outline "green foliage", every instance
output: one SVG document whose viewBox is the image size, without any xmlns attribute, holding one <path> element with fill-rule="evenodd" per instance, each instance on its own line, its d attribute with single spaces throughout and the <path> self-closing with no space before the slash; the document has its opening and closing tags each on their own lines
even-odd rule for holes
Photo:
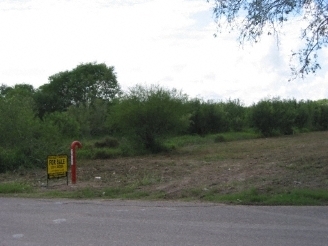
<svg viewBox="0 0 328 246">
<path fill-rule="evenodd" d="M 240 140 L 255 139 L 260 137 L 260 135 L 251 129 L 247 130 L 249 131 L 237 132 L 228 132 L 219 134 L 226 140 L 224 141 L 236 141 Z M 214 139 L 217 137 L 216 135 Z"/>
<path fill-rule="evenodd" d="M 223 135 L 217 135 L 214 140 L 215 143 L 224 142 L 228 141 L 227 140 Z"/>
<path fill-rule="evenodd" d="M 281 100 L 277 98 L 262 100 L 258 103 L 253 105 L 250 109 L 252 127 L 254 127 L 265 136 L 284 135 L 288 135 L 297 132 L 317 131 L 328 130 L 328 105 L 322 100 L 316 102 L 312 101 L 304 101 L 296 102 L 296 100 Z"/>
<path fill-rule="evenodd" d="M 267 100 L 262 100 L 257 104 L 252 106 L 251 113 L 251 119 L 252 125 L 262 133 L 265 137 L 277 135 L 292 134 L 296 116 L 297 116 L 296 109 L 296 100 L 283 100 L 283 101 L 278 98 L 274 98 Z"/>
<path fill-rule="evenodd" d="M 110 137 L 106 137 L 106 138 L 100 141 L 95 142 L 94 146 L 97 148 L 117 148 L 119 146 L 119 142 L 116 138 Z"/>
<path fill-rule="evenodd" d="M 9 97 L 0 98 L 0 172 L 10 171 L 22 167 L 39 167 L 43 165 L 47 155 L 58 149 L 60 145 L 60 136 L 56 127 L 50 124 L 46 124 L 35 117 L 34 107 L 34 103 L 31 97 L 16 94 Z"/>
<path fill-rule="evenodd" d="M 96 149 L 92 158 L 93 159 L 106 159 L 117 158 L 121 156 L 122 156 L 122 154 L 121 150 L 117 149 Z"/>
<path fill-rule="evenodd" d="M 242 104 L 239 99 L 233 100 L 229 100 L 225 103 L 221 103 L 223 107 L 225 114 L 225 119 L 226 125 L 225 130 L 232 131 L 241 131 L 249 126 L 247 121 L 246 114 L 247 113 L 246 109 Z"/>
<path fill-rule="evenodd" d="M 45 165 L 46 156 L 50 154 L 69 153 L 69 143 L 74 139 L 86 139 L 91 140 L 90 144 L 84 145 L 79 154 L 81 158 L 94 159 L 116 158 L 122 156 L 128 156 L 174 150 L 178 147 L 195 143 L 204 143 L 223 142 L 258 137 L 260 134 L 267 137 L 309 131 L 328 130 L 328 100 L 311 101 L 281 100 L 277 98 L 263 100 L 247 108 L 238 100 L 229 100 L 225 102 L 204 101 L 199 99 L 188 100 L 187 96 L 174 89 L 170 90 L 154 85 L 149 87 L 137 85 L 120 97 L 116 98 L 118 86 L 110 92 L 108 87 L 104 92 L 97 91 L 95 87 L 103 85 L 94 80 L 90 85 L 86 81 L 102 78 L 97 71 L 114 72 L 102 64 L 86 64 L 78 66 L 75 70 L 58 73 L 52 77 L 52 83 L 48 84 L 35 91 L 32 85 L 20 84 L 11 87 L 0 85 L 0 173 L 21 168 L 36 167 L 41 167 Z M 83 80 L 82 84 L 72 89 L 68 81 L 74 77 L 74 81 Z M 85 92 L 91 90 L 82 97 L 75 94 Z M 34 115 L 42 113 L 42 120 Z M 111 79 L 108 73 L 104 78 Z M 89 75 L 93 70 L 94 74 Z"/>
<path fill-rule="evenodd" d="M 41 119 L 47 113 L 66 110 L 70 105 L 92 105 L 96 99 L 113 100 L 120 92 L 120 88 L 118 84 L 114 70 L 114 67 L 107 67 L 106 64 L 86 63 L 78 66 L 74 69 L 70 71 L 66 71 L 58 73 L 49 77 L 49 84 L 42 85 L 35 94 L 34 98 L 37 105 L 38 115 Z"/>
<path fill-rule="evenodd" d="M 101 140 L 93 141 L 95 140 L 85 140 L 83 144 L 83 148 L 79 149 L 79 158 L 84 159 L 106 159 L 117 158 L 123 156 L 123 152 L 120 146 L 118 145 L 120 144 L 118 140 L 112 137 L 106 137 L 105 139 Z"/>
<path fill-rule="evenodd" d="M 226 131 L 228 127 L 226 121 L 225 116 L 222 105 L 209 101 L 205 102 L 199 99 L 195 99 L 189 102 L 189 104 L 191 115 L 190 119 L 191 123 L 189 129 L 189 133 L 193 134 L 197 134 L 202 136 L 213 133 Z"/>
<path fill-rule="evenodd" d="M 63 111 L 67 109 L 72 103 L 73 99 L 72 92 L 75 89 L 74 84 L 72 89 L 70 87 L 70 75 L 68 71 L 65 71 L 50 77 L 49 82 L 51 83 L 40 86 L 34 95 L 34 99 L 36 104 L 37 111 L 37 115 L 42 119 L 45 114 L 50 113 L 57 111 Z"/>
<path fill-rule="evenodd" d="M 252 120 L 253 126 L 259 130 L 264 136 L 269 136 L 273 134 L 273 131 L 275 127 L 273 116 L 273 108 L 270 102 L 262 100 L 257 104 L 253 106 L 252 111 Z"/>
<path fill-rule="evenodd" d="M 187 100 L 186 96 L 174 90 L 167 90 L 158 86 L 152 86 L 149 88 L 138 85 L 133 88 L 121 98 L 120 102 L 112 107 L 108 119 L 109 126 L 114 131 L 123 135 L 134 143 L 135 148 L 139 148 L 140 151 L 145 150 L 153 152 L 157 152 L 162 151 L 164 146 L 162 140 L 167 137 L 184 132 L 187 128 L 189 123 L 188 116 L 184 104 Z"/>
<path fill-rule="evenodd" d="M 326 104 L 322 104 L 317 102 L 315 105 L 314 109 L 313 122 L 314 120 L 313 124 L 315 128 L 315 130 L 320 130 L 318 131 L 327 130 L 328 128 L 328 105 Z"/>
<path fill-rule="evenodd" d="M 274 121 L 279 132 L 284 135 L 288 135 L 293 134 L 293 128 L 296 115 L 296 100 L 286 100 L 272 99 L 272 103 L 274 111 Z"/>
<path fill-rule="evenodd" d="M 22 166 L 29 166 L 30 164 L 28 158 L 20 149 L 14 148 L 9 149 L 9 148 L 3 149 L 5 148 L 0 148 L 0 173 L 4 173 L 8 171 L 15 170 L 21 167 Z"/>
<path fill-rule="evenodd" d="M 0 194 L 13 194 L 22 193 L 28 193 L 32 192 L 32 187 L 28 185 L 20 183 L 14 182 L 10 182 L 8 183 L 0 183 Z"/>
<path fill-rule="evenodd" d="M 30 129 L 34 127 L 33 102 L 31 98 L 26 98 L 13 96 L 15 97 L 11 97 L 5 98 L 0 101 L 0 146 L 5 147 L 13 147 L 28 140 L 28 136 L 31 134 Z"/>
<path fill-rule="evenodd" d="M 314 103 L 310 101 L 300 101 L 297 105 L 296 109 L 295 126 L 296 127 L 299 129 L 309 129 L 307 130 L 313 129 L 313 123 L 314 107 Z"/>
<path fill-rule="evenodd" d="M 200 146 L 204 145 L 205 146 L 214 142 L 218 143 L 223 142 L 236 141 L 240 140 L 255 139 L 260 137 L 260 135 L 252 130 L 247 130 L 249 131 L 237 132 L 229 132 L 217 134 L 209 134 L 205 136 L 195 135 L 187 135 L 171 137 L 165 141 L 165 145 L 171 147 L 169 148 L 174 149 L 187 146 L 195 145 Z"/>
<path fill-rule="evenodd" d="M 76 105 L 72 105 L 68 108 L 67 113 L 68 117 L 72 118 L 78 123 L 79 127 L 79 131 L 81 136 L 89 138 L 102 136 L 107 135 L 110 133 L 106 123 L 107 118 L 109 109 L 113 103 L 107 101 L 103 99 L 96 99 L 93 104 L 74 106 Z"/>
<path fill-rule="evenodd" d="M 0 89 L 0 97 L 5 97 L 13 88 L 4 84 L 1 84 Z"/>
<path fill-rule="evenodd" d="M 194 134 L 198 134 L 202 136 L 207 134 L 211 134 L 220 132 L 235 131 L 241 131 L 244 129 L 248 128 L 248 123 L 246 115 L 247 112 L 245 107 L 241 103 L 239 100 L 229 100 L 226 102 L 217 102 L 209 101 L 205 102 L 199 99 L 195 99 L 188 102 L 189 107 L 191 112 L 191 118 L 190 116 L 191 123 L 189 129 L 189 133 Z"/>
<path fill-rule="evenodd" d="M 78 138 L 80 135 L 80 124 L 74 118 L 70 117 L 68 113 L 66 112 L 52 112 L 54 113 L 47 114 L 44 118 L 44 124 L 49 125 L 53 125 L 58 128 L 58 133 L 56 134 L 59 134 L 65 138 Z"/>
<path fill-rule="evenodd" d="M 33 86 L 28 84 L 16 84 L 16 85 L 12 87 L 2 84 L 0 87 L 0 97 L 7 97 L 7 98 L 16 96 L 29 97 L 33 96 L 35 92 L 35 90 Z"/>
<path fill-rule="evenodd" d="M 201 195 L 205 201 L 226 202 L 234 204 L 255 205 L 326 205 L 328 201 L 328 195 L 326 190 L 314 189 L 316 190 L 300 189 L 294 189 L 287 192 L 283 191 L 267 192 L 261 192 L 255 188 L 251 188 L 251 189 L 236 193 L 227 194 L 223 194 L 217 193 L 214 189 Z"/>
</svg>

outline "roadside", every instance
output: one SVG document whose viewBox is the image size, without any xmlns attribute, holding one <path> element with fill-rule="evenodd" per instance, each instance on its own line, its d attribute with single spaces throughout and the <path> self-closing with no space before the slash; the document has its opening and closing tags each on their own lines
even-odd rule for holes
<svg viewBox="0 0 328 246">
<path fill-rule="evenodd" d="M 47 188 L 46 170 L 19 170 L 13 173 L 0 174 L 0 183 L 10 182 L 23 183 L 33 187 L 33 191 L 26 196 L 50 197 L 55 196 L 78 198 L 91 198 L 96 197 L 115 198 L 187 200 L 203 200 L 216 201 L 216 197 L 235 194 L 240 194 L 240 197 L 254 195 L 258 197 L 265 195 L 290 194 L 296 190 L 321 192 L 328 189 L 328 132 L 315 132 L 283 137 L 246 140 L 227 142 L 189 145 L 168 154 L 104 160 L 78 160 L 77 169 L 77 185 L 66 185 L 66 179 L 50 180 Z M 319 204 L 328 204 L 328 196 L 327 200 L 320 198 Z M 243 203 L 242 198 L 232 198 Z M 254 199 L 254 203 L 261 202 Z"/>
</svg>

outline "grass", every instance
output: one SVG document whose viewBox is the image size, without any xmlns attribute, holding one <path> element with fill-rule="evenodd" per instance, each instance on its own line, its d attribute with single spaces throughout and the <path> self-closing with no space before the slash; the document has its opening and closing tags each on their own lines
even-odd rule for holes
<svg viewBox="0 0 328 246">
<path fill-rule="evenodd" d="M 151 193 L 149 192 L 138 190 L 138 187 L 109 187 L 101 189 L 94 188 L 90 187 L 86 187 L 75 191 L 49 191 L 44 193 L 39 196 L 45 198 L 57 198 L 80 199 L 94 199 L 98 198 L 109 199 L 145 199 L 149 200 L 156 199 L 160 199 L 165 196 L 160 192 Z M 27 197 L 37 197 L 34 195 L 30 195 Z M 27 196 L 21 195 L 25 198 Z"/>
<path fill-rule="evenodd" d="M 221 194 L 211 190 L 191 188 L 183 191 L 180 197 L 180 200 L 187 201 L 194 201 L 198 200 L 202 201 L 220 203 L 224 203 L 234 205 L 285 205 L 301 206 L 308 205 L 328 205 L 328 194 L 327 190 L 322 190 L 296 189 L 289 191 L 278 192 L 273 194 L 271 193 L 261 193 L 255 188 L 236 193 L 228 194 Z M 136 187 L 130 187 L 108 187 L 100 190 L 95 188 L 88 187 L 75 191 L 50 191 L 44 194 L 40 197 L 47 198 L 58 198 L 81 199 L 94 199 L 98 198 L 109 199 L 129 199 L 158 200 L 166 199 L 166 193 L 161 191 L 153 192 L 148 192 L 140 190 Z M 20 186 L 20 188 L 9 189 L 1 194 L 15 194 L 20 193 L 30 194 L 31 190 L 27 190 Z M 27 195 L 30 197 L 37 197 L 34 195 Z M 24 197 L 24 194 L 20 195 Z"/>
<path fill-rule="evenodd" d="M 7 183 L 0 183 L 0 194 L 9 194 L 26 193 L 31 193 L 33 190 L 31 186 L 27 184 L 20 183 L 14 182 L 9 182 Z"/>
<path fill-rule="evenodd" d="M 78 150 L 78 155 L 79 153 L 80 158 L 87 159 L 107 159 L 118 158 L 118 157 L 122 156 L 122 151 L 118 148 L 103 148 L 105 147 L 98 148 L 93 146 L 93 145 L 88 144 L 82 148 Z"/>
<path fill-rule="evenodd" d="M 237 132 L 228 132 L 219 134 L 215 134 L 203 136 L 195 135 L 188 135 L 170 138 L 170 139 L 166 141 L 166 145 L 171 147 L 174 146 L 177 148 L 186 146 L 191 145 L 202 145 L 211 143 L 216 142 L 227 142 L 234 141 L 251 139 L 255 139 L 260 137 L 260 135 L 250 130 L 251 131 Z"/>
<path fill-rule="evenodd" d="M 41 184 L 46 184 L 46 169 L 17 171 L 12 173 L 0 174 L 0 196 L 12 196 L 53 198 L 88 199 L 102 198 L 107 199 L 179 200 L 192 201 L 201 201 L 232 204 L 263 205 L 328 205 L 328 161 L 327 144 L 328 132 L 303 133 L 289 136 L 270 138 L 260 138 L 256 134 L 247 132 L 243 133 L 228 133 L 211 135 L 203 137 L 195 136 L 184 136 L 170 139 L 167 143 L 175 147 L 173 151 L 162 154 L 104 159 L 86 159 L 81 155 L 83 148 L 77 151 L 77 184 L 67 186 L 65 180 L 51 181 L 48 188 Z M 119 151 L 119 148 L 96 148 L 90 144 L 88 149 L 110 151 Z"/>
<path fill-rule="evenodd" d="M 261 192 L 254 188 L 235 193 L 227 194 L 222 194 L 214 190 L 210 190 L 202 188 L 194 189 L 187 189 L 182 192 L 181 198 L 186 201 L 199 200 L 203 201 L 220 203 L 246 205 L 295 205 L 299 206 L 308 205 L 328 205 L 328 194 L 327 190 L 319 189 L 314 190 L 304 189 L 294 189 L 290 191 L 276 191 L 275 193 L 269 192 Z"/>
<path fill-rule="evenodd" d="M 278 192 L 273 194 L 269 193 L 261 193 L 254 188 L 237 193 L 221 195 L 219 194 L 215 194 L 210 192 L 202 197 L 206 201 L 217 202 L 221 202 L 233 204 L 254 205 L 317 205 L 328 205 L 328 194 L 327 190 L 322 190 L 296 189 L 289 191 Z"/>
</svg>

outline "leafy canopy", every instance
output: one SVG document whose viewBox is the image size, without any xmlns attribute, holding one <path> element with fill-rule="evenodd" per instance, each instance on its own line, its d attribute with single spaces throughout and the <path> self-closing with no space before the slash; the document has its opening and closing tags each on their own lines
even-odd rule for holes
<svg viewBox="0 0 328 246">
<path fill-rule="evenodd" d="M 38 107 L 38 112 L 40 119 L 45 115 L 43 114 L 59 111 L 65 111 L 69 106 L 74 105 L 78 106 L 81 105 L 93 104 L 97 99 L 112 100 L 120 93 L 120 87 L 117 81 L 116 75 L 114 71 L 114 67 L 109 67 L 103 63 L 99 64 L 93 63 L 88 63 L 84 64 L 81 64 L 72 70 L 68 71 L 60 72 L 49 77 L 49 83 L 41 86 L 35 94 L 35 100 Z"/>
<path fill-rule="evenodd" d="M 121 97 L 119 102 L 112 107 L 108 119 L 108 123 L 111 129 L 127 137 L 139 147 L 152 152 L 158 152 L 163 150 L 163 139 L 180 133 L 187 130 L 189 122 L 188 113 L 185 106 L 188 97 L 175 89 L 169 90 L 153 84 L 151 87 L 136 85 Z"/>
<path fill-rule="evenodd" d="M 326 47 L 328 42 L 328 0 L 214 0 L 214 5 L 213 12 L 218 25 L 218 30 L 221 30 L 225 24 L 232 29 L 236 28 L 240 31 L 239 39 L 242 44 L 246 41 L 257 42 L 267 28 L 269 28 L 268 35 L 274 34 L 278 36 L 279 32 L 277 28 L 282 26 L 286 21 L 292 21 L 294 16 L 301 16 L 308 24 L 302 29 L 300 38 L 305 42 L 305 46 L 298 51 L 292 53 L 292 57 L 297 55 L 299 62 L 299 66 L 291 66 L 293 78 L 299 76 L 303 77 L 310 72 L 315 73 L 320 66 L 318 62 L 318 52 L 322 47 Z M 212 0 L 207 0 L 207 2 L 212 2 Z M 242 18 L 241 22 L 237 19 Z"/>
</svg>

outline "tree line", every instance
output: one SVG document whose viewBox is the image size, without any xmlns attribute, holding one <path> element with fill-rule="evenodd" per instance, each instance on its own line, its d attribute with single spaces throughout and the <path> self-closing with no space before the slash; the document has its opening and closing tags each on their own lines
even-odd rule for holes
<svg viewBox="0 0 328 246">
<path fill-rule="evenodd" d="M 262 100 L 250 106 L 244 106 L 240 100 L 215 101 L 196 98 L 190 98 L 185 94 L 175 89 L 169 89 L 156 85 L 147 86 L 137 85 L 124 92 L 120 88 L 116 78 L 114 67 L 109 67 L 104 64 L 89 63 L 78 66 L 70 71 L 61 72 L 49 77 L 49 83 L 36 88 L 27 84 L 17 84 L 11 87 L 4 84 L 0 86 L 0 172 L 15 170 L 19 168 L 38 167 L 43 167 L 48 154 L 69 153 L 68 147 L 71 141 L 79 139 L 100 139 L 105 138 L 115 140 L 113 146 L 124 145 L 125 149 L 122 154 L 136 153 L 141 154 L 167 151 L 164 141 L 171 137 L 186 135 L 198 135 L 219 134 L 224 132 L 253 131 L 267 137 L 292 134 L 309 131 L 322 131 L 328 129 L 328 101 L 324 99 L 319 101 L 272 98 Z"/>
</svg>

